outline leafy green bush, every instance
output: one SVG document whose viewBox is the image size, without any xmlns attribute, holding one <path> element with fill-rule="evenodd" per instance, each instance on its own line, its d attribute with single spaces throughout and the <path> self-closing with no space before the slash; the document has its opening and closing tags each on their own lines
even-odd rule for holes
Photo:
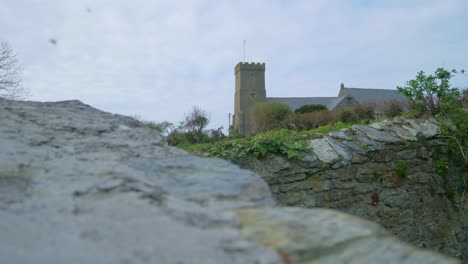
<svg viewBox="0 0 468 264">
<path fill-rule="evenodd" d="M 312 148 L 307 140 L 307 136 L 298 132 L 283 129 L 276 131 L 271 131 L 244 138 L 219 141 L 202 147 L 201 151 L 208 157 L 218 157 L 230 160 L 238 160 L 250 154 L 259 157 L 263 157 L 270 153 L 273 154 L 277 154 L 286 156 L 290 159 L 296 157 L 301 153 L 311 152 Z"/>
<path fill-rule="evenodd" d="M 255 104 L 252 110 L 253 124 L 254 133 L 259 133 L 282 128 L 283 124 L 282 122 L 291 112 L 289 106 L 275 102 L 264 102 Z"/>
<path fill-rule="evenodd" d="M 465 167 L 468 162 L 467 151 L 468 153 L 468 126 L 466 121 L 468 118 L 468 114 L 467 110 L 463 108 L 464 104 L 463 98 L 468 94 L 464 90 L 461 95 L 459 90 L 451 87 L 450 80 L 453 75 L 448 71 L 442 68 L 438 68 L 433 75 L 427 75 L 422 71 L 417 74 L 416 79 L 408 81 L 406 87 L 397 87 L 398 91 L 406 96 L 414 107 L 423 111 L 429 111 L 432 115 L 441 114 L 436 117 L 441 121 L 441 134 L 449 139 L 449 146 L 450 150 L 463 160 Z M 458 73 L 454 69 L 453 73 Z"/>
<path fill-rule="evenodd" d="M 325 105 L 315 104 L 310 104 L 308 105 L 304 105 L 300 107 L 293 112 L 298 113 L 308 113 L 313 112 L 328 111 L 328 109 Z"/>
<path fill-rule="evenodd" d="M 442 68 L 438 68 L 433 75 L 426 75 L 422 70 L 418 73 L 415 79 L 408 81 L 405 87 L 397 87 L 397 90 L 402 94 L 406 96 L 410 102 L 415 108 L 419 108 L 425 111 L 429 111 L 432 115 L 436 115 L 442 110 L 453 107 L 455 103 L 459 100 L 460 92 L 455 88 L 450 88 L 450 79 L 452 75 L 450 72 Z"/>
</svg>

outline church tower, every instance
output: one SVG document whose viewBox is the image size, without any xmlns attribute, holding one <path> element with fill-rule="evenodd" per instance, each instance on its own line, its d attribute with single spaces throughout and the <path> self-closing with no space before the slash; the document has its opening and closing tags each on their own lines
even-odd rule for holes
<svg viewBox="0 0 468 264">
<path fill-rule="evenodd" d="M 239 133 L 243 134 L 251 132 L 253 125 L 251 111 L 255 102 L 262 102 L 266 101 L 265 78 L 265 63 L 250 63 L 240 62 L 235 67 L 235 94 L 233 128 L 235 133 Z"/>
</svg>

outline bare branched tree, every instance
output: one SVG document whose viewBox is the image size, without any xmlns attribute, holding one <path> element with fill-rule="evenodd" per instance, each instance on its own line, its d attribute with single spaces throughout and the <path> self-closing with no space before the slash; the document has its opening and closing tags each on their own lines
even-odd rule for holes
<svg viewBox="0 0 468 264">
<path fill-rule="evenodd" d="M 21 80 L 21 68 L 18 64 L 18 61 L 16 55 L 13 50 L 7 42 L 1 42 L 0 45 L 0 98 L 13 99 L 19 100 L 27 98 L 28 92 L 22 85 Z"/>
</svg>

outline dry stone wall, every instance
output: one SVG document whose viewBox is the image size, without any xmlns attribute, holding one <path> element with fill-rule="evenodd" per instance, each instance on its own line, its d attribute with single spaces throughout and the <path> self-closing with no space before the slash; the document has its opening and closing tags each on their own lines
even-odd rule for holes
<svg viewBox="0 0 468 264">
<path fill-rule="evenodd" d="M 267 184 L 256 174 L 238 167 L 224 160 L 195 157 L 179 149 L 169 147 L 159 133 L 128 117 L 103 112 L 77 101 L 49 103 L 8 101 L 0 99 L 0 263 L 96 263 L 145 264 L 149 263 L 172 264 L 225 264 L 363 263 L 431 263 L 456 264 L 456 260 L 428 250 L 424 251 L 397 240 L 383 228 L 374 223 L 333 210 L 277 207 Z"/>
<path fill-rule="evenodd" d="M 367 126 L 356 125 L 342 131 L 330 133 L 310 142 L 313 147 L 314 153 L 295 160 L 288 160 L 283 157 L 270 155 L 260 160 L 250 157 L 238 162 L 242 167 L 260 173 L 269 185 L 277 202 L 282 205 L 312 208 L 332 208 L 377 222 L 402 240 L 422 248 L 429 248 L 468 261 L 468 225 L 466 197 L 464 202 L 460 200 L 464 187 L 459 173 L 467 173 L 457 169 L 457 160 L 448 158 L 444 139 L 440 137 L 438 124 L 435 119 L 417 120 L 409 120 L 400 118 Z"/>
</svg>

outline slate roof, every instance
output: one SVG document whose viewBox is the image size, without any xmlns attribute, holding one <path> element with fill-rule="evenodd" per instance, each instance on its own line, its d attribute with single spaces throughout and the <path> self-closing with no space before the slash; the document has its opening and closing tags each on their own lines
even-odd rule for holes
<svg viewBox="0 0 468 264">
<path fill-rule="evenodd" d="M 378 89 L 356 88 L 349 88 L 345 87 L 340 89 L 339 96 L 344 96 L 348 95 L 353 97 L 360 103 L 376 103 L 395 100 L 402 101 L 406 102 L 407 101 L 406 97 L 400 94 L 397 90 L 383 89 Z"/>
<path fill-rule="evenodd" d="M 313 104 L 318 104 L 327 106 L 328 110 L 333 110 L 337 104 L 338 105 L 345 97 L 346 96 L 342 96 L 340 97 L 270 97 L 266 98 L 267 103 L 268 102 L 276 102 L 290 106 L 292 110 L 294 110 L 304 105 Z"/>
</svg>

